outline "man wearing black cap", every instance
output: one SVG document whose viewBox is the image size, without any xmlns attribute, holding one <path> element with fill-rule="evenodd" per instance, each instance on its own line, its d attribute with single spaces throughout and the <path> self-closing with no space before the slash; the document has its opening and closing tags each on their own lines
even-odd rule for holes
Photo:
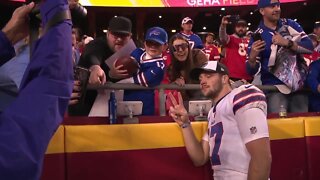
<svg viewBox="0 0 320 180">
<path fill-rule="evenodd" d="M 80 58 L 78 65 L 87 68 L 91 70 L 88 84 L 99 85 L 106 83 L 106 78 L 109 74 L 110 68 L 104 62 L 107 58 L 114 54 L 117 51 L 123 47 L 130 40 L 132 35 L 131 31 L 132 29 L 132 25 L 131 20 L 125 17 L 120 16 L 114 17 L 109 21 L 109 25 L 108 30 L 105 37 L 98 38 L 90 42 L 86 47 Z M 94 102 L 96 95 L 96 91 L 91 90 L 87 91 L 85 101 L 85 108 L 81 108 L 81 114 L 85 115 L 88 114 Z M 119 73 L 117 77 L 124 77 L 128 74 L 123 74 Z"/>
<path fill-rule="evenodd" d="M 177 123 L 181 128 L 186 148 L 191 159 L 196 166 L 202 166 L 210 159 L 214 171 L 213 178 L 220 180 L 245 180 L 249 179 L 256 180 L 267 180 L 269 176 L 271 164 L 271 158 L 270 143 L 266 115 L 267 107 L 265 97 L 262 91 L 252 85 L 243 85 L 233 90 L 229 82 L 228 70 L 224 65 L 216 61 L 208 61 L 208 63 L 202 67 L 193 69 L 190 74 L 191 78 L 200 80 L 200 84 L 202 93 L 213 101 L 215 105 L 210 111 L 208 115 L 208 130 L 203 137 L 201 143 L 196 138 L 190 124 L 188 113 L 183 105 L 183 100 L 180 93 L 178 103 L 171 93 L 169 96 L 173 105 L 170 109 L 169 114 Z"/>
<path fill-rule="evenodd" d="M 230 15 L 229 15 L 222 17 L 219 33 L 220 40 L 224 46 L 225 50 L 224 58 L 221 62 L 226 65 L 230 71 L 230 78 L 234 81 L 244 79 L 247 81 L 251 82 L 252 80 L 252 76 L 247 73 L 245 68 L 245 64 L 247 52 L 248 40 L 246 37 L 247 28 L 247 24 L 245 20 L 240 19 L 235 22 L 230 21 L 231 17 Z M 228 35 L 226 31 L 227 25 L 233 23 L 234 23 L 234 34 L 230 35 Z"/>
<path fill-rule="evenodd" d="M 301 77 L 300 72 L 302 73 L 303 61 L 299 61 L 299 56 L 294 56 L 301 54 L 311 54 L 313 50 L 313 46 L 310 39 L 298 23 L 290 19 L 280 19 L 281 11 L 279 0 L 258 0 L 258 7 L 259 11 L 262 16 L 262 19 L 255 33 L 259 33 L 261 35 L 261 39 L 257 40 L 251 39 L 248 48 L 248 60 L 246 63 L 248 73 L 253 75 L 261 72 L 261 77 L 262 85 L 273 85 L 278 88 L 280 92 L 266 92 L 268 107 L 268 113 L 278 113 L 281 105 L 288 109 L 288 112 L 308 112 L 308 100 L 306 96 L 303 92 L 293 92 L 297 91 L 298 87 L 303 87 L 304 80 L 297 79 L 297 77 Z M 296 61 L 292 64 L 299 64 L 299 70 L 295 71 L 289 70 L 290 68 L 294 69 L 294 67 L 289 67 L 290 63 L 282 64 L 284 63 L 276 63 L 276 60 L 281 59 L 281 60 L 290 58 L 293 57 L 290 62 Z M 279 72 L 282 74 L 276 76 L 272 71 L 279 64 L 283 67 Z M 291 54 L 281 55 L 276 55 L 281 52 L 288 52 Z M 289 81 L 293 82 L 289 87 L 288 84 Z M 292 76 L 293 71 L 297 73 Z M 279 80 L 283 78 L 287 78 L 284 80 Z"/>
</svg>

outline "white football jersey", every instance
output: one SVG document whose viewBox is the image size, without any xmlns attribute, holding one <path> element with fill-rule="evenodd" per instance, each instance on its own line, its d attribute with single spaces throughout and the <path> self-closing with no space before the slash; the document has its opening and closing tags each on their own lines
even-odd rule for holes
<svg viewBox="0 0 320 180">
<path fill-rule="evenodd" d="M 253 85 L 243 85 L 238 88 L 234 89 L 219 101 L 210 111 L 208 115 L 208 130 L 202 139 L 209 142 L 210 150 L 210 158 L 215 180 L 246 180 L 247 176 L 250 159 L 250 155 L 247 150 L 245 144 L 254 140 L 265 137 L 269 137 L 268 127 L 266 118 L 267 110 L 266 98 L 263 92 Z"/>
</svg>

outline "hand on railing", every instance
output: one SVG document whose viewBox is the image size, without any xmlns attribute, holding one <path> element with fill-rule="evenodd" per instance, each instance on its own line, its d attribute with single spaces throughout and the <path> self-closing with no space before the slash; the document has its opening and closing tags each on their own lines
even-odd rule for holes
<svg viewBox="0 0 320 180">
<path fill-rule="evenodd" d="M 104 72 L 100 66 L 98 65 L 94 65 L 90 67 L 90 71 L 91 71 L 89 79 L 89 84 L 96 85 L 103 85 L 106 81 L 106 76 Z"/>
<path fill-rule="evenodd" d="M 183 77 L 181 76 L 175 80 L 174 83 L 180 86 L 184 86 L 185 85 L 185 81 Z"/>
</svg>

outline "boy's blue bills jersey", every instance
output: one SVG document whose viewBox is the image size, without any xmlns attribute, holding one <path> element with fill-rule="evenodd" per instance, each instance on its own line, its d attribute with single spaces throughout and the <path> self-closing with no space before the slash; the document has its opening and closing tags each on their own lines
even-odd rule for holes
<svg viewBox="0 0 320 180">
<path fill-rule="evenodd" d="M 140 66 L 137 74 L 133 76 L 133 82 L 142 86 L 149 87 L 153 87 L 159 85 L 163 79 L 164 75 L 164 71 L 165 65 L 162 56 L 160 57 L 150 59 L 146 59 L 146 52 L 144 49 L 138 48 L 131 53 L 131 56 L 135 58 Z M 143 106 L 142 115 L 154 115 L 154 90 L 125 90 L 124 95 L 124 101 L 141 101 L 143 102 Z"/>
</svg>

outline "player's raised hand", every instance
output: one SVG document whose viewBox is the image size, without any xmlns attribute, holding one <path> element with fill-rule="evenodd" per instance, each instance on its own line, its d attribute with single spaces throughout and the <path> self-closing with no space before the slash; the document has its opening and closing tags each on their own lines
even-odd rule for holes
<svg viewBox="0 0 320 180">
<path fill-rule="evenodd" d="M 170 107 L 169 114 L 174 120 L 176 122 L 181 126 L 183 124 L 189 122 L 189 118 L 188 113 L 183 104 L 183 100 L 180 91 L 178 94 L 178 103 L 172 94 L 171 91 L 168 95 L 171 102 L 172 106 Z"/>
</svg>

